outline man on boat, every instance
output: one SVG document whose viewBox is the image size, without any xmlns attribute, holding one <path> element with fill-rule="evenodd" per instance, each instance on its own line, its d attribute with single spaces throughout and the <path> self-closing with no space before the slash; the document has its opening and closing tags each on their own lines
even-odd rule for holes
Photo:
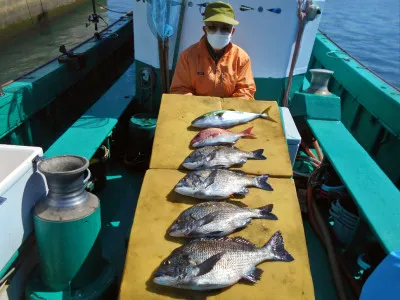
<svg viewBox="0 0 400 300">
<path fill-rule="evenodd" d="M 202 28 L 205 34 L 200 41 L 182 52 L 178 61 L 170 90 L 171 94 L 179 94 L 209 96 L 224 97 L 236 97 L 248 99 L 254 99 L 256 88 L 252 72 L 250 59 L 247 53 L 242 49 L 231 42 L 231 38 L 235 31 L 234 25 L 240 24 L 235 18 L 234 11 L 229 3 L 218 1 L 209 3 L 205 9 L 204 18 L 205 26 Z"/>
</svg>

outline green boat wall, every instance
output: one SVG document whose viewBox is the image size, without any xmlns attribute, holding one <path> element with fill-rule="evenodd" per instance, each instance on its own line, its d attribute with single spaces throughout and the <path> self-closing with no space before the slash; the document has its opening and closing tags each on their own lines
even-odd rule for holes
<svg viewBox="0 0 400 300">
<path fill-rule="evenodd" d="M 101 96 L 116 79 L 124 72 L 128 65 L 132 63 L 133 41 L 133 16 L 124 16 L 108 28 L 101 32 L 102 39 L 98 40 L 93 37 L 71 50 L 78 54 L 82 54 L 84 58 L 84 63 L 80 69 L 69 63 L 59 63 L 57 58 L 18 78 L 1 89 L 3 94 L 0 98 L 0 143 L 22 145 L 39 145 L 45 150 L 97 99 Z"/>
<path fill-rule="evenodd" d="M 315 42 L 309 68 L 322 68 L 335 71 L 329 83 L 329 90 L 341 98 L 341 121 L 356 139 L 377 163 L 396 186 L 400 187 L 400 148 L 400 91 L 384 81 L 344 51 L 324 34 L 320 32 L 317 36 Z M 305 88 L 309 84 L 305 79 Z M 310 79 L 309 73 L 307 78 Z"/>
</svg>

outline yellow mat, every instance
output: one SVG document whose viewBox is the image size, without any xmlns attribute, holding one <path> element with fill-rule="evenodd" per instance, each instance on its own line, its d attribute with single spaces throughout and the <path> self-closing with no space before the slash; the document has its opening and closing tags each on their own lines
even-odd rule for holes
<svg viewBox="0 0 400 300">
<path fill-rule="evenodd" d="M 269 180 L 275 191 L 269 192 L 252 188 L 249 193 L 243 201 L 250 207 L 259 207 L 271 203 L 275 204 L 273 211 L 278 217 L 279 221 L 261 220 L 253 220 L 248 227 L 232 236 L 241 236 L 253 242 L 260 248 L 278 229 L 282 231 L 286 249 L 296 258 L 293 262 L 264 262 L 258 266 L 265 271 L 260 281 L 254 285 L 239 283 L 222 291 L 202 292 L 189 291 L 156 285 L 151 280 L 151 275 L 159 265 L 172 251 L 183 243 L 182 239 L 166 237 L 166 231 L 178 215 L 185 209 L 196 203 L 197 200 L 176 194 L 173 190 L 175 184 L 183 177 L 184 173 L 174 170 L 149 170 L 146 174 L 142 187 L 131 233 L 120 293 L 120 300 L 137 299 L 249 299 L 277 300 L 314 299 L 313 285 L 311 277 L 305 238 L 299 206 L 296 195 L 294 183 L 291 179 L 273 178 Z"/>
<path fill-rule="evenodd" d="M 235 145 L 240 149 L 246 151 L 251 151 L 259 149 L 264 149 L 264 155 L 267 156 L 267 160 L 249 160 L 241 169 L 250 174 L 268 174 L 274 177 L 285 177 L 290 178 L 292 175 L 292 169 L 279 111 L 279 107 L 275 101 L 251 101 L 235 98 L 226 99 L 211 97 L 202 97 L 164 94 L 162 100 L 153 147 L 152 156 L 150 166 L 151 169 L 180 169 L 183 161 L 193 150 L 189 146 L 191 139 L 197 134 L 199 130 L 190 127 L 191 122 L 196 118 L 207 112 L 220 109 L 232 109 L 249 112 L 260 113 L 271 105 L 270 115 L 277 123 L 262 119 L 257 119 L 246 124 L 233 127 L 230 130 L 234 132 L 240 132 L 251 126 L 254 126 L 252 133 L 256 135 L 257 139 L 240 139 Z"/>
</svg>

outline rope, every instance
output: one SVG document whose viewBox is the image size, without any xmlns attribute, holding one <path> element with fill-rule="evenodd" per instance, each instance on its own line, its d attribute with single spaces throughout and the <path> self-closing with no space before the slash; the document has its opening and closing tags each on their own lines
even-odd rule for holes
<svg viewBox="0 0 400 300">
<path fill-rule="evenodd" d="M 106 10 L 112 12 L 120 14 L 127 14 L 127 12 L 116 11 L 109 8 L 100 4 L 97 2 L 95 2 L 96 4 L 97 5 L 101 8 Z"/>
<path fill-rule="evenodd" d="M 284 95 L 282 102 L 282 107 L 287 107 L 288 105 L 289 95 L 291 88 L 294 70 L 298 57 L 302 38 L 307 19 L 306 17 L 312 2 L 312 0 L 302 0 L 298 0 L 298 14 L 299 24 L 297 34 L 296 42 L 291 64 L 289 75 L 288 82 Z M 305 1 L 306 1 L 306 6 L 304 12 L 302 9 L 304 2 Z"/>
<path fill-rule="evenodd" d="M 177 37 L 176 39 L 174 53 L 173 62 L 172 66 L 173 74 L 175 73 L 175 70 L 179 56 L 179 52 L 181 37 L 182 30 L 183 28 L 183 24 L 185 13 L 186 5 L 186 1 L 182 1 L 182 3 L 179 17 L 177 33 Z"/>
<path fill-rule="evenodd" d="M 340 268 L 340 264 L 338 261 L 336 250 L 331 237 L 330 238 L 330 233 L 328 228 L 325 222 L 324 218 L 318 208 L 316 201 L 311 200 L 311 208 L 314 213 L 315 222 L 319 227 L 319 235 L 323 244 L 324 244 L 328 257 L 334 281 L 336 287 L 337 295 L 340 300 L 347 300 L 348 298 L 346 293 L 346 289 L 344 279 Z"/>
<path fill-rule="evenodd" d="M 106 24 L 107 28 L 109 25 L 108 24 L 101 15 L 96 15 Z"/>
<path fill-rule="evenodd" d="M 5 284 L 7 280 L 16 270 L 16 268 L 14 267 L 10 269 L 0 280 L 0 285 L 2 288 L 3 284 Z"/>
</svg>

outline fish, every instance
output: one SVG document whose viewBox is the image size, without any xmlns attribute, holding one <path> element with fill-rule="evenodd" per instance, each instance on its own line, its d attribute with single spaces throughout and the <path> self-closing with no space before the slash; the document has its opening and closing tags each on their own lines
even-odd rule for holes
<svg viewBox="0 0 400 300">
<path fill-rule="evenodd" d="M 251 132 L 254 127 L 251 127 L 239 133 L 235 133 L 230 131 L 219 128 L 208 128 L 201 131 L 191 140 L 190 145 L 195 148 L 199 147 L 210 146 L 220 145 L 233 144 L 239 139 L 243 137 L 255 137 Z"/>
<path fill-rule="evenodd" d="M 264 246 L 259 248 L 251 242 L 241 237 L 237 237 L 205 238 L 193 240 L 186 244 L 176 249 L 164 260 L 153 274 L 153 282 L 159 285 L 191 290 L 209 290 L 225 288 L 234 284 L 242 279 L 250 283 L 255 283 L 261 279 L 263 270 L 255 266 L 265 261 L 275 261 L 290 262 L 294 260 L 293 256 L 284 248 L 284 241 L 281 232 L 277 231 Z"/>
<path fill-rule="evenodd" d="M 260 118 L 276 122 L 276 121 L 269 116 L 270 106 L 260 113 L 253 113 L 231 110 L 217 110 L 209 112 L 199 117 L 192 121 L 191 126 L 199 128 L 208 128 L 212 127 L 223 128 L 228 128 L 239 124 L 243 124 L 256 119 Z"/>
<path fill-rule="evenodd" d="M 272 213 L 273 204 L 269 204 L 265 206 L 253 209 L 251 208 L 243 207 L 227 202 L 203 202 L 187 209 L 181 213 L 168 230 L 168 235 L 175 237 L 184 237 L 189 238 L 225 236 L 239 229 L 246 227 L 250 223 L 252 219 L 259 219 L 278 220 L 277 216 Z"/>
<path fill-rule="evenodd" d="M 195 150 L 186 158 L 182 164 L 183 167 L 190 170 L 195 170 L 211 168 L 228 168 L 235 165 L 242 165 L 246 163 L 247 159 L 262 160 L 268 159 L 263 155 L 264 150 L 260 149 L 249 152 L 243 151 L 235 147 L 231 146 L 207 146 Z"/>
<path fill-rule="evenodd" d="M 264 174 L 256 177 L 249 177 L 245 172 L 237 170 L 219 169 L 207 169 L 205 170 L 197 170 L 189 172 L 184 178 L 179 181 L 174 190 L 178 193 L 184 195 L 200 199 L 211 200 L 225 199 L 235 195 L 247 195 L 249 191 L 248 187 L 255 187 L 266 190 L 271 191 L 274 189 L 267 183 L 268 175 Z"/>
</svg>

